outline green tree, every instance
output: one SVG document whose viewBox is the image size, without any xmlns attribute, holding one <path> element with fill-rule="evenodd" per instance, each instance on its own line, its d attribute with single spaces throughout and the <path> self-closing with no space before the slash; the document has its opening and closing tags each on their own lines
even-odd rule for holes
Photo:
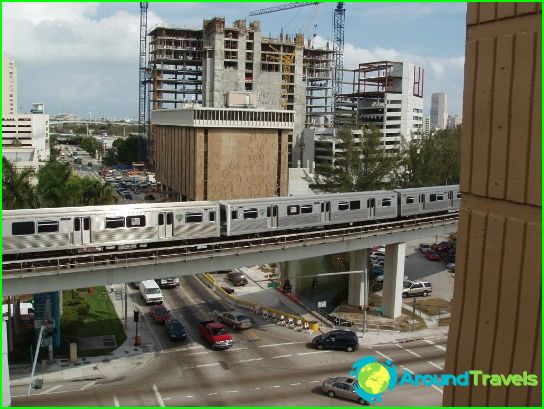
<svg viewBox="0 0 544 409">
<path fill-rule="evenodd" d="M 34 169 L 23 169 L 17 170 L 14 164 L 3 156 L 2 161 L 2 209 L 11 209 L 34 208 L 37 204 L 37 199 L 36 190 L 31 180 L 34 175 Z"/>
<path fill-rule="evenodd" d="M 87 152 L 92 156 L 94 156 L 95 155 L 97 150 L 99 149 L 100 145 L 99 141 L 97 140 L 93 137 L 89 136 L 84 136 L 86 137 L 83 137 L 80 143 L 80 147 Z"/>
<path fill-rule="evenodd" d="M 113 147 L 116 154 L 116 158 L 119 163 L 124 163 L 129 164 L 133 162 L 140 162 L 145 161 L 146 146 L 146 142 L 145 138 L 141 136 L 132 135 L 124 139 L 118 139 L 113 142 Z"/>
<path fill-rule="evenodd" d="M 38 171 L 38 185 L 37 190 L 39 198 L 40 207 L 58 207 L 69 206 L 72 200 L 73 188 L 72 183 L 69 183 L 72 172 L 70 164 L 54 160 L 50 160 L 47 164 Z"/>
</svg>

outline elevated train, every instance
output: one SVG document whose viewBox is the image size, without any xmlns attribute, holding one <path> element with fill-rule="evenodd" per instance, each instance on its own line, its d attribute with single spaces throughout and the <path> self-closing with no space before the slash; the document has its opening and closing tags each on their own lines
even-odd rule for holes
<svg viewBox="0 0 544 409">
<path fill-rule="evenodd" d="M 110 251 L 152 247 L 168 242 L 196 243 L 217 240 L 223 237 L 235 239 L 260 234 L 285 233 L 307 229 L 330 226 L 354 225 L 458 211 L 461 197 L 458 185 L 419 188 L 346 193 L 236 200 L 98 206 L 40 209 L 4 210 L 2 223 L 3 255 L 5 261 L 33 253 L 43 256 L 57 251 L 75 253 Z"/>
</svg>

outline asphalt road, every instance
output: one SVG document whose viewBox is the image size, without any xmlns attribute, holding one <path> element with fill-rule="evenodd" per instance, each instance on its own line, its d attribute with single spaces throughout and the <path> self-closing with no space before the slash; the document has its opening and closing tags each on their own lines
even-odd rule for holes
<svg viewBox="0 0 544 409">
<path fill-rule="evenodd" d="M 362 342 L 360 350 L 354 353 L 314 350 L 307 344 L 313 336 L 258 320 L 253 329 L 246 331 L 231 331 L 235 345 L 227 351 L 212 351 L 196 333 L 196 325 L 201 320 L 215 317 L 215 312 L 225 310 L 226 306 L 214 296 L 194 277 L 184 277 L 180 288 L 163 290 L 165 305 L 183 322 L 188 331 L 189 339 L 178 343 L 170 341 L 160 325 L 150 324 L 152 335 L 163 350 L 139 370 L 119 375 L 118 380 L 101 383 L 90 381 L 49 383 L 46 390 L 33 392 L 31 397 L 26 398 L 26 387 L 12 388 L 13 405 L 80 406 L 205 406 L 254 405 L 284 406 L 289 405 L 350 406 L 358 403 L 330 398 L 321 392 L 321 382 L 328 377 L 348 375 L 352 364 L 362 356 L 371 355 L 381 359 L 392 359 L 401 376 L 404 370 L 416 373 L 437 373 L 443 370 L 445 354 L 446 338 L 369 347 Z M 418 406 L 442 405 L 442 392 L 440 388 L 426 387 L 399 386 L 384 396 L 384 401 L 375 405 Z M 141 305 L 142 310 L 148 311 L 136 290 L 131 290 L 131 299 Z"/>
</svg>

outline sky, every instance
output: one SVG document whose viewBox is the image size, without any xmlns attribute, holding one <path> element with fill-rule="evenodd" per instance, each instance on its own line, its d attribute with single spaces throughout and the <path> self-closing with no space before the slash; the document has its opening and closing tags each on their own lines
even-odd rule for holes
<svg viewBox="0 0 544 409">
<path fill-rule="evenodd" d="M 2 5 L 2 50 L 14 58 L 18 71 L 18 98 L 19 112 L 29 112 L 32 102 L 43 102 L 47 113 L 52 115 L 66 111 L 84 117 L 136 118 L 138 110 L 139 3 L 4 3 Z M 425 70 L 424 112 L 428 114 L 432 92 L 446 92 L 448 96 L 448 114 L 461 114 L 462 102 L 466 3 L 358 3 L 346 2 L 344 68 L 355 68 L 359 63 L 383 60 L 403 61 L 422 66 Z M 253 10 L 273 6 L 280 3 L 204 3 L 200 2 L 160 3 L 150 2 L 148 14 L 148 29 L 163 24 L 201 28 L 203 19 L 224 16 L 229 27 L 235 19 L 260 20 L 262 34 L 278 36 L 282 28 L 285 33 L 303 32 L 308 36 L 315 36 L 316 45 L 323 44 L 332 38 L 332 14 L 336 3 L 331 2 L 252 17 L 247 16 Z"/>
</svg>

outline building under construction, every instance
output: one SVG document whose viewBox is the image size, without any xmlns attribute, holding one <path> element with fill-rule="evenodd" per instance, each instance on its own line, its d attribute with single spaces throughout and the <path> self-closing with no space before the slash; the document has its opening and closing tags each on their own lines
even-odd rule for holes
<svg viewBox="0 0 544 409">
<path fill-rule="evenodd" d="M 290 165 L 302 160 L 304 145 L 301 141 L 301 135 L 304 128 L 323 128 L 332 126 L 332 97 L 331 84 L 333 72 L 333 51 L 328 45 L 324 48 L 316 48 L 300 34 L 292 36 L 282 34 L 277 38 L 266 37 L 261 34 L 259 21 L 254 21 L 246 25 L 246 20 L 236 20 L 232 27 L 226 27 L 224 17 L 204 20 L 202 29 L 159 26 L 150 31 L 149 68 L 152 76 L 150 93 L 152 110 L 182 108 L 194 104 L 209 108 L 233 107 L 228 96 L 246 93 L 246 102 L 242 107 L 266 110 L 286 109 L 295 113 L 294 127 L 289 137 Z M 151 158 L 155 148 L 151 137 Z"/>
</svg>

